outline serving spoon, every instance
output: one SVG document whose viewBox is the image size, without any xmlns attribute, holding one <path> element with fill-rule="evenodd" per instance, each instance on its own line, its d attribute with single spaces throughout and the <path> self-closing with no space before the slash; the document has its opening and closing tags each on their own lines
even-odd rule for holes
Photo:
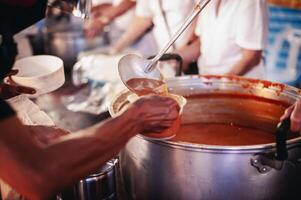
<svg viewBox="0 0 301 200">
<path fill-rule="evenodd" d="M 149 60 L 135 54 L 129 54 L 122 57 L 119 62 L 118 65 L 119 74 L 123 83 L 129 88 L 127 89 L 133 90 L 127 83 L 128 80 L 135 78 L 144 78 L 158 80 L 162 80 L 163 78 L 160 72 L 156 67 L 156 65 L 159 60 L 182 34 L 192 22 L 201 11 L 208 5 L 211 0 L 201 0 L 194 8 L 191 13 L 186 19 L 178 31 L 174 34 L 170 40 L 166 45 L 153 59 Z"/>
</svg>

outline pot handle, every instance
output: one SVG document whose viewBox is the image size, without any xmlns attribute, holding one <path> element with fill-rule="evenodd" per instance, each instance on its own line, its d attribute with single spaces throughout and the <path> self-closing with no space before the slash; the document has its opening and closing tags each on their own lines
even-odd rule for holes
<svg viewBox="0 0 301 200">
<path fill-rule="evenodd" d="M 292 133 L 290 130 L 290 126 L 291 122 L 289 117 L 284 120 L 283 121 L 278 123 L 276 131 L 276 152 L 272 152 L 260 153 L 254 155 L 251 159 L 251 165 L 256 168 L 257 168 L 260 173 L 266 173 L 272 169 L 281 170 L 285 161 L 293 165 L 299 164 L 301 160 L 298 158 L 293 158 L 293 160 L 288 160 L 288 153 L 286 143 L 287 135 Z"/>
<path fill-rule="evenodd" d="M 281 122 L 278 123 L 276 133 L 276 150 L 275 157 L 278 161 L 282 161 L 287 160 L 288 156 L 288 154 L 286 144 L 287 133 L 291 132 L 290 131 L 290 126 L 291 122 L 289 117 L 287 118 Z"/>
</svg>

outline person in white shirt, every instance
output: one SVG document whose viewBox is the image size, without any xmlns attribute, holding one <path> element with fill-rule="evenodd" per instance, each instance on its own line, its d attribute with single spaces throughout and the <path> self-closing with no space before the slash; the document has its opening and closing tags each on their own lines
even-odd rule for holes
<svg viewBox="0 0 301 200">
<path fill-rule="evenodd" d="M 123 33 L 127 31 L 129 26 L 135 17 L 135 10 L 136 0 L 94 0 L 93 2 L 92 13 L 91 18 L 86 22 L 84 26 L 84 30 L 85 36 L 89 39 L 93 38 L 103 31 L 105 27 L 108 27 L 110 41 L 114 42 L 120 38 Z M 142 33 L 140 38 L 136 40 L 129 48 L 123 50 L 126 52 L 138 52 L 147 57 L 154 55 L 157 49 L 154 38 L 152 33 L 146 31 Z M 118 53 L 122 53 L 121 51 Z"/>
<path fill-rule="evenodd" d="M 118 52 L 122 50 L 126 47 L 133 43 L 138 38 L 149 28 L 154 24 L 153 31 L 156 42 L 158 48 L 161 48 L 166 45 L 166 44 L 172 36 L 182 24 L 185 19 L 191 11 L 194 5 L 194 0 L 137 0 L 136 9 L 136 16 L 124 34 L 116 43 L 112 49 L 112 52 Z M 190 35 L 194 31 L 190 27 L 189 30 L 184 33 L 184 35 L 179 38 L 173 48 L 176 49 L 186 44 Z"/>
<path fill-rule="evenodd" d="M 129 22 L 132 18 L 133 13 L 129 12 L 131 10 L 135 7 L 135 0 L 103 0 L 97 1 L 93 0 L 93 4 L 97 4 L 92 7 L 92 15 L 90 19 L 86 22 L 84 28 L 85 34 L 88 38 L 92 38 L 96 36 L 98 33 L 102 32 L 103 28 L 108 25 L 114 21 L 123 28 L 125 28 L 122 26 L 127 26 L 128 20 Z"/>
<path fill-rule="evenodd" d="M 267 33 L 267 4 L 266 0 L 216 0 L 210 2 L 200 15 L 195 29 L 195 33 L 198 38 L 192 43 L 182 48 L 178 52 L 183 58 L 186 63 L 198 59 L 199 74 L 226 75 L 242 75 L 257 78 L 263 78 L 264 72 L 262 57 L 262 50 L 264 50 Z"/>
</svg>

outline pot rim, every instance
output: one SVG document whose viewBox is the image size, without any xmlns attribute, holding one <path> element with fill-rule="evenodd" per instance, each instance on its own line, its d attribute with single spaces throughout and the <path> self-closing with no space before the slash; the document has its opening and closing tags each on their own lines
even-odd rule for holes
<svg viewBox="0 0 301 200">
<path fill-rule="evenodd" d="M 200 79 L 204 83 L 218 83 L 216 82 L 225 83 L 231 83 L 252 84 L 252 87 L 261 88 L 265 88 L 273 90 L 280 92 L 285 92 L 289 94 L 297 100 L 297 99 L 301 98 L 301 90 L 297 88 L 287 85 L 281 83 L 277 83 L 265 80 L 255 79 L 236 76 L 207 75 L 190 75 L 188 76 L 183 76 L 174 78 L 164 79 L 168 82 L 180 80 L 185 80 Z M 276 143 L 272 143 L 252 145 L 229 146 L 227 145 L 217 145 L 197 144 L 185 142 L 179 142 L 164 140 L 166 141 L 161 141 L 148 139 L 143 137 L 138 134 L 133 138 L 137 138 L 161 145 L 175 148 L 186 149 L 197 151 L 223 152 L 241 153 L 241 151 L 247 153 L 251 151 L 266 150 L 271 150 L 276 148 Z M 120 95 L 115 96 L 110 103 L 108 110 L 112 117 L 115 117 L 122 113 L 115 113 L 113 107 L 114 102 L 121 96 L 131 92 L 126 89 L 118 94 Z M 289 149 L 301 144 L 301 136 L 297 137 L 286 141 Z"/>
<path fill-rule="evenodd" d="M 256 152 L 258 152 L 258 150 L 267 150 L 265 151 L 274 150 L 276 147 L 276 143 L 272 143 L 253 145 L 241 145 L 233 146 L 213 145 L 199 144 L 184 142 L 176 142 L 167 140 L 163 141 L 153 140 L 142 137 L 139 134 L 134 137 L 151 142 L 160 145 L 167 146 L 173 148 L 183 149 L 187 150 L 196 151 L 205 151 L 210 152 L 227 153 L 231 152 L 232 153 L 242 153 L 241 150 L 245 153 Z M 301 137 L 298 137 L 287 141 L 287 148 L 290 149 L 300 145 L 301 143 Z"/>
</svg>

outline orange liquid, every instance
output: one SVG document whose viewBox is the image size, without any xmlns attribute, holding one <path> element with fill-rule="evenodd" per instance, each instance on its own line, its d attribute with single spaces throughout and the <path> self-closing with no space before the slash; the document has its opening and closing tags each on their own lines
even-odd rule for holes
<svg viewBox="0 0 301 200">
<path fill-rule="evenodd" d="M 167 91 L 167 87 L 165 83 L 163 81 L 151 79 L 141 78 L 134 78 L 129 80 L 125 83 L 131 88 L 132 88 L 135 93 L 139 96 L 141 96 L 149 94 L 164 94 L 168 93 Z"/>
<path fill-rule="evenodd" d="M 173 123 L 170 128 L 166 129 L 163 131 L 159 133 L 141 133 L 144 135 L 151 138 L 169 138 L 173 136 L 175 136 L 178 131 L 180 127 L 181 121 L 181 116 L 179 116 Z"/>
<path fill-rule="evenodd" d="M 245 94 L 225 93 L 207 93 L 191 95 L 186 97 L 188 102 L 183 113 L 183 121 L 187 123 L 181 125 L 173 141 L 200 144 L 229 146 L 250 145 L 266 144 L 275 142 L 275 129 L 280 117 L 284 111 L 290 104 L 286 102 Z M 296 138 L 298 135 L 289 134 L 288 139 Z"/>
<path fill-rule="evenodd" d="M 177 133 L 177 134 L 173 141 L 179 141 L 199 144 L 233 146 L 246 145 L 254 145 L 271 143 L 275 143 L 275 135 L 273 132 L 269 132 L 257 129 L 228 124 L 211 124 L 198 123 L 194 124 L 182 125 Z M 293 138 L 298 137 L 298 135 L 289 135 L 288 140 Z"/>
<path fill-rule="evenodd" d="M 245 127 L 238 126 L 227 124 L 211 124 L 197 123 L 195 124 L 182 125 L 176 136 L 173 140 L 175 141 L 179 141 L 199 144 L 216 145 L 251 145 L 258 144 L 271 143 L 275 141 L 275 136 L 271 133 L 263 131 Z"/>
</svg>

